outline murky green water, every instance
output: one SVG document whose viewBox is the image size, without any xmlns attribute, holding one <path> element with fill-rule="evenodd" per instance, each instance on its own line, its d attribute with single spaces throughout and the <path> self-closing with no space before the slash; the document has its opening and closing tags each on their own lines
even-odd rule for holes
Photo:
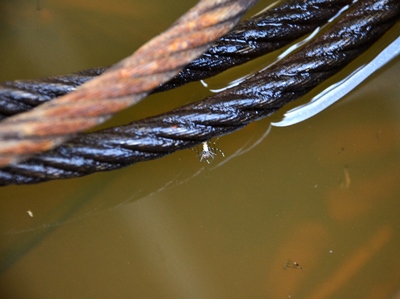
<svg viewBox="0 0 400 299">
<path fill-rule="evenodd" d="M 218 156 L 212 164 L 200 163 L 194 151 L 186 150 L 159 160 L 137 164 L 122 170 L 97 174 L 82 178 L 25 186 L 2 187 L 0 191 L 0 298 L 372 298 L 393 298 L 400 287 L 400 183 L 400 109 L 399 96 L 400 58 L 397 58 L 332 107 L 309 120 L 290 127 L 270 127 L 271 121 L 280 121 L 284 111 L 217 140 L 217 146 L 224 151 L 226 158 Z M 0 54 L 3 64 L 1 80 L 61 74 L 94 66 L 114 63 L 163 30 L 197 1 L 144 1 L 42 0 L 38 11 L 36 1 L 8 1 L 0 3 L 0 9 L 7 12 L 0 17 Z M 121 124 L 202 98 L 210 93 L 197 83 L 178 90 L 153 96 L 128 111 L 122 112 L 110 123 Z M 224 81 L 224 75 L 208 82 Z M 400 33 L 398 26 L 391 34 Z"/>
</svg>

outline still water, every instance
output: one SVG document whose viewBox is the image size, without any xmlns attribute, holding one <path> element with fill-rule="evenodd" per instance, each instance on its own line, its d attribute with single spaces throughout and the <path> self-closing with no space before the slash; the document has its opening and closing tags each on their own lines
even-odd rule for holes
<svg viewBox="0 0 400 299">
<path fill-rule="evenodd" d="M 195 151 L 185 150 L 155 161 L 140 163 L 124 169 L 76 179 L 49 182 L 36 185 L 1 187 L 0 194 L 0 298 L 329 298 L 399 298 L 400 280 L 400 117 L 399 89 L 400 63 L 399 56 L 337 103 L 311 119 L 289 127 L 271 127 L 270 123 L 280 121 L 287 108 L 267 119 L 251 124 L 242 130 L 218 139 L 215 144 L 225 153 L 225 158 L 219 154 L 211 164 L 200 163 Z M 165 1 L 47 0 L 37 1 L 10 0 L 1 2 L 0 33 L 1 80 L 29 78 L 66 73 L 95 66 L 112 64 L 131 53 L 147 40 L 162 31 L 198 1 Z M 105 126 L 120 124 L 162 112 L 189 102 L 199 100 L 211 93 L 199 83 L 194 83 L 177 90 L 152 96 L 108 122 Z M 232 71 L 207 81 L 210 86 L 218 87 L 232 76 Z M 269 1 L 261 1 L 253 13 L 268 5 Z M 391 31 L 392 36 L 399 36 L 398 26 Z M 249 70 L 239 68 L 238 73 Z"/>
</svg>

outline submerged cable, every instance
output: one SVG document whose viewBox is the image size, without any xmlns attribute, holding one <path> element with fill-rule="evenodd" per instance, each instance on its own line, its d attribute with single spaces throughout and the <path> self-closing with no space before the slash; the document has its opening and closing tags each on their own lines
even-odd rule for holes
<svg viewBox="0 0 400 299">
<path fill-rule="evenodd" d="M 231 29 L 238 21 L 248 8 L 255 4 L 258 0 L 203 0 L 173 24 L 171 28 L 143 46 L 131 56 L 114 65 L 100 76 L 83 84 L 76 90 L 52 101 L 45 103 L 30 111 L 3 120 L 0 125 L 0 167 L 13 163 L 31 154 L 50 149 L 70 138 L 72 134 L 82 131 L 104 122 L 113 114 L 136 103 L 146 96 L 156 87 L 175 76 L 185 65 L 204 52 L 209 47 L 211 43 Z"/>
<path fill-rule="evenodd" d="M 158 87 L 153 92 L 165 91 L 182 85 L 186 83 L 211 77 L 234 66 L 242 64 L 248 61 L 280 48 L 311 32 L 320 26 L 324 25 L 344 7 L 350 4 L 353 0 L 287 0 L 286 2 L 280 3 L 276 6 L 248 19 L 243 21 L 230 32 L 221 38 L 207 51 L 188 65 L 174 78 Z M 27 111 L 45 102 L 73 91 L 80 85 L 103 73 L 108 68 L 100 67 L 82 71 L 78 73 L 33 80 L 19 80 L 0 83 L 0 120 L 19 113 Z"/>
<path fill-rule="evenodd" d="M 210 138 L 237 130 L 249 123 L 270 115 L 285 104 L 294 100 L 305 94 L 322 81 L 332 76 L 365 50 L 400 18 L 400 3 L 396 0 L 370 0 L 359 3 L 333 26 L 309 45 L 270 68 L 260 72 L 239 85 L 199 102 L 187 105 L 164 114 L 134 122 L 128 125 L 80 135 L 69 142 L 51 151 L 37 155 L 30 160 L 0 170 L 0 185 L 34 183 L 54 179 L 82 176 L 97 171 L 111 170 L 129 165 L 136 162 L 159 158 L 181 149 L 192 147 Z"/>
</svg>

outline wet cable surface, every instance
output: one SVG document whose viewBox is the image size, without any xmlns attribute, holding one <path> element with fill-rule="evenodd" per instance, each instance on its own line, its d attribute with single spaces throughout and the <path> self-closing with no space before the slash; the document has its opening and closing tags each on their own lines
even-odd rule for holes
<svg viewBox="0 0 400 299">
<path fill-rule="evenodd" d="M 234 27 L 243 15 L 258 0 L 203 0 L 176 21 L 170 28 L 141 47 L 134 54 L 114 65 L 101 75 L 85 83 L 74 91 L 42 105 L 27 112 L 18 114 L 1 121 L 0 128 L 0 167 L 16 162 L 33 154 L 51 149 L 71 138 L 75 134 L 105 122 L 115 113 L 136 104 L 162 83 L 167 81 L 177 74 L 184 66 L 207 50 L 213 42 Z"/>
<path fill-rule="evenodd" d="M 305 94 L 318 84 L 336 73 L 363 52 L 400 18 L 400 2 L 392 0 L 371 0 L 357 3 L 351 11 L 347 13 L 330 29 L 303 49 L 284 59 L 279 63 L 247 80 L 235 87 L 199 102 L 182 107 L 161 115 L 134 122 L 129 125 L 80 135 L 71 141 L 51 151 L 36 156 L 28 161 L 0 170 L 0 181 L 1 185 L 32 183 L 54 179 L 81 176 L 94 172 L 120 168 L 137 162 L 159 158 L 178 150 L 192 147 L 208 139 L 234 131 L 249 123 L 270 115 L 281 107 Z"/>
<path fill-rule="evenodd" d="M 311 32 L 324 24 L 344 7 L 351 4 L 352 0 L 288 0 L 278 6 L 250 18 L 242 22 L 229 33 L 221 38 L 205 53 L 193 61 L 171 80 L 157 88 L 152 92 L 158 92 L 172 89 L 187 83 L 211 77 L 228 69 L 278 49 Z M 0 83 L 0 120 L 19 113 L 27 111 L 45 102 L 73 91 L 82 84 L 103 73 L 108 68 L 104 67 L 99 67 L 82 71 L 72 74 L 56 76 L 35 80 L 17 80 Z"/>
</svg>

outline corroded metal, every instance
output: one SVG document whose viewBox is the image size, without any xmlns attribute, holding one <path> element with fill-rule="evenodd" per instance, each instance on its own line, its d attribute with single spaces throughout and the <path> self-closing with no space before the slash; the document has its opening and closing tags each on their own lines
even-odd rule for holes
<svg viewBox="0 0 400 299">
<path fill-rule="evenodd" d="M 71 135 L 93 127 L 109 119 L 112 114 L 135 104 L 149 94 L 153 89 L 177 74 L 181 68 L 207 50 L 211 43 L 231 29 L 250 6 L 257 2 L 256 0 L 203 0 L 174 23 L 172 27 L 143 46 L 131 56 L 116 64 L 100 76 L 80 86 L 77 90 L 38 107 L 28 112 L 17 115 L 4 120 L 0 124 L 0 167 L 13 163 L 29 155 L 55 147 L 71 137 Z"/>
<path fill-rule="evenodd" d="M 80 134 L 69 142 L 51 151 L 37 155 L 27 161 L 0 170 L 0 185 L 34 183 L 54 179 L 82 176 L 94 172 L 120 168 L 137 162 L 159 158 L 178 150 L 193 147 L 213 137 L 233 132 L 249 123 L 270 115 L 283 106 L 305 94 L 321 82 L 336 73 L 368 48 L 400 19 L 400 3 L 396 0 L 369 0 L 359 2 L 334 25 L 327 31 L 304 48 L 269 68 L 260 72 L 237 86 L 203 100 L 157 116 L 137 121 L 125 126 L 108 129 L 92 133 Z"/>
<path fill-rule="evenodd" d="M 232 67 L 239 65 L 280 48 L 311 32 L 324 24 L 347 5 L 351 4 L 353 0 L 332 0 L 328 1 L 314 0 L 288 0 L 243 21 L 228 33 L 216 41 L 206 52 L 183 68 L 175 77 L 156 88 L 153 92 L 165 91 L 187 83 L 211 77 Z M 21 80 L 9 81 L 0 83 L 0 120 L 16 114 L 28 111 L 43 103 L 73 91 L 80 85 L 103 73 L 108 67 L 99 67 L 72 74 L 62 75 L 32 80 Z"/>
</svg>

